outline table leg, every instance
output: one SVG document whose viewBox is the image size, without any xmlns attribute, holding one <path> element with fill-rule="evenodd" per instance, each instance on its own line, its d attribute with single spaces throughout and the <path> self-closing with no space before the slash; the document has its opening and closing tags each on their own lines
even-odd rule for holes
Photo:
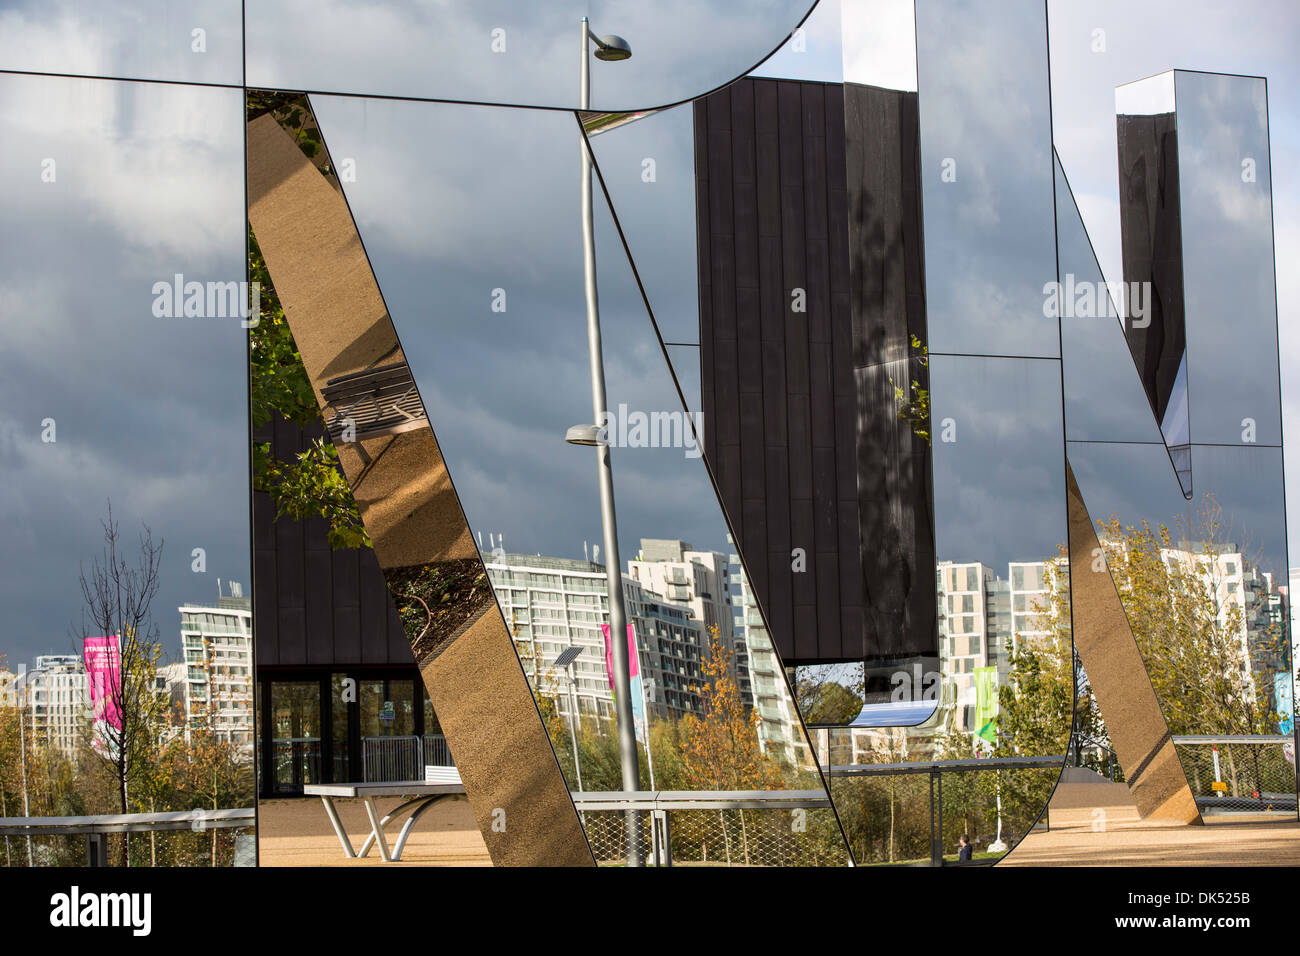
<svg viewBox="0 0 1300 956">
<path fill-rule="evenodd" d="M 393 861 L 400 860 L 401 854 L 407 839 L 415 824 L 421 815 L 447 795 L 441 794 L 425 798 L 421 805 L 413 811 L 404 825 L 394 846 L 393 855 Z"/>
<path fill-rule="evenodd" d="M 354 858 L 356 854 L 345 831 L 333 802 L 333 798 L 329 796 L 322 796 L 321 798 L 330 821 L 347 857 Z"/>
<path fill-rule="evenodd" d="M 364 802 L 368 817 L 371 823 L 372 833 L 380 851 L 381 859 L 385 862 L 391 862 L 392 859 L 386 839 L 383 832 L 382 823 L 372 797 L 366 796 Z"/>
</svg>

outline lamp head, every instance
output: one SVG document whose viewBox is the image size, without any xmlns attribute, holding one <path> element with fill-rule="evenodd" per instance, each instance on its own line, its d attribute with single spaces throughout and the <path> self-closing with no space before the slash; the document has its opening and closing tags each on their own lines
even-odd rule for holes
<svg viewBox="0 0 1300 956">
<path fill-rule="evenodd" d="M 629 43 L 621 37 L 616 35 L 608 35 L 600 38 L 594 38 L 597 45 L 595 57 L 603 61 L 619 61 L 628 59 L 633 55 Z"/>
</svg>

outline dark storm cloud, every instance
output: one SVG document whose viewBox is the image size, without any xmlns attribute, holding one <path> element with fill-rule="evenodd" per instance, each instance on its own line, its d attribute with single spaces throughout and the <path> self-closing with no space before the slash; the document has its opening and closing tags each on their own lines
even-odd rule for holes
<svg viewBox="0 0 1300 956">
<path fill-rule="evenodd" d="M 564 443 L 567 427 L 592 420 L 580 235 L 578 130 L 572 114 L 318 97 L 313 101 L 333 159 L 354 158 L 358 177 L 344 188 L 472 529 L 504 534 L 506 550 L 572 556 L 601 539 L 594 452 Z M 621 550 L 630 558 L 642 537 L 682 537 L 698 547 L 725 550 L 725 525 L 703 463 L 680 448 L 617 448 L 613 451 Z M 597 191 L 598 273 L 609 408 L 680 412 L 681 405 L 608 213 Z M 497 288 L 505 293 L 505 312 L 491 309 Z M 683 283 L 694 289 L 694 261 Z"/>
<path fill-rule="evenodd" d="M 255 86 L 466 100 L 514 105 L 577 107 L 581 17 L 589 14 L 595 34 L 619 34 L 631 43 L 632 59 L 610 64 L 592 61 L 592 104 L 594 109 L 623 111 L 661 106 L 694 97 L 738 78 L 774 50 L 813 7 L 811 0 L 751 0 L 742 6 L 728 0 L 668 0 L 651 4 L 632 0 L 550 0 L 544 3 L 521 3 L 516 0 L 448 0 L 420 5 L 384 0 L 360 4 L 346 0 L 262 0 L 248 5 L 248 83 Z"/>
<path fill-rule="evenodd" d="M 939 561 L 982 562 L 1004 577 L 1010 561 L 1043 561 L 1054 556 L 1066 539 L 1065 487 L 1062 442 L 1060 367 L 1056 360 L 936 356 L 931 359 L 936 544 Z"/>
<path fill-rule="evenodd" d="M 161 590 L 152 607 L 168 653 L 177 653 L 180 603 L 216 598 L 216 577 L 249 583 L 245 335 L 236 319 L 162 319 L 152 314 L 153 284 L 179 273 L 200 282 L 243 278 L 242 102 L 239 91 L 166 87 L 108 81 L 9 76 L 0 78 L 0 141 L 22 146 L 0 152 L 0 180 L 7 184 L 0 239 L 0 458 L 6 475 L 0 495 L 0 530 L 7 545 L 0 591 L 6 607 L 0 649 L 16 665 L 39 653 L 72 651 L 68 629 L 79 620 L 78 565 L 98 554 L 106 500 L 111 498 L 124 540 L 133 550 L 143 520 L 165 541 Z M 207 573 L 193 573 L 191 550 L 205 548 Z M 42 442 L 43 420 L 54 419 L 57 441 Z M 54 182 L 42 182 L 45 160 L 53 160 Z"/>
</svg>

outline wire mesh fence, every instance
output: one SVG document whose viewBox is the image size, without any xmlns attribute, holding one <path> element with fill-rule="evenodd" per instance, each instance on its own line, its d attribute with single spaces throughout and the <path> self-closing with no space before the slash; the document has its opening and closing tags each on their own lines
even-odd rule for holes
<svg viewBox="0 0 1300 956">
<path fill-rule="evenodd" d="M 1279 735 L 1246 737 L 1175 737 L 1174 742 L 1189 785 L 1203 814 L 1235 812 L 1264 812 L 1294 815 L 1297 809 L 1295 751 L 1292 737 Z"/>
<path fill-rule="evenodd" d="M 128 860 L 131 867 L 214 867 L 253 866 L 255 859 L 255 838 L 251 827 L 205 831 L 201 829 L 106 834 L 103 848 L 104 858 L 100 865 L 120 866 L 122 857 L 122 840 L 129 840 Z M 86 835 L 59 833 L 37 833 L 19 836 L 13 835 L 0 838 L 0 867 L 84 867 L 88 865 L 88 848 Z"/>
<path fill-rule="evenodd" d="M 709 810 L 635 811 L 639 822 L 641 854 L 647 866 L 715 866 L 724 867 L 841 866 L 847 863 L 842 837 L 829 809 L 794 809 L 715 809 Z M 626 812 L 617 809 L 583 810 L 582 820 L 598 866 L 620 866 L 628 863 Z M 666 830 L 667 846 L 662 846 Z"/>
</svg>

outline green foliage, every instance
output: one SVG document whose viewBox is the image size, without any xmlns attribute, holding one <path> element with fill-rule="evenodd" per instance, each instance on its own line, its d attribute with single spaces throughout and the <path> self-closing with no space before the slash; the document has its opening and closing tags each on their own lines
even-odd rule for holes
<svg viewBox="0 0 1300 956">
<path fill-rule="evenodd" d="M 306 100 L 302 94 L 259 90 L 248 90 L 246 104 L 246 117 L 249 121 L 267 113 L 273 114 L 279 124 L 291 134 L 302 151 L 310 158 L 315 158 L 323 147 L 320 133 L 307 107 Z"/>
<path fill-rule="evenodd" d="M 350 487 L 339 467 L 337 450 L 330 441 L 318 437 L 307 450 L 286 461 L 271 457 L 269 443 L 253 443 L 254 489 L 269 493 L 277 507 L 277 516 L 300 520 L 310 517 L 322 517 L 329 523 L 329 542 L 334 549 L 372 546 Z M 249 271 L 251 279 L 261 284 L 260 322 L 250 330 L 251 412 L 254 427 L 262 427 L 277 414 L 303 428 L 321 421 L 318 404 L 252 229 L 249 233 Z"/>
<path fill-rule="evenodd" d="M 930 443 L 930 396 L 928 388 L 924 387 L 921 381 L 913 378 L 910 384 L 910 392 L 903 389 L 891 377 L 889 381 L 894 388 L 897 413 L 897 418 L 910 424 L 915 435 Z M 921 369 L 928 368 L 928 348 L 914 333 L 910 338 L 910 344 L 914 354 L 910 361 Z"/>
</svg>

